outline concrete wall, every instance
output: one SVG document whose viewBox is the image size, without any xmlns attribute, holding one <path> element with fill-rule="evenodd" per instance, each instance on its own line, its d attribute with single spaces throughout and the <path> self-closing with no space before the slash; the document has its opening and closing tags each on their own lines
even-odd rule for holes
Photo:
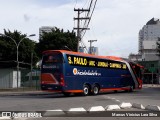
<svg viewBox="0 0 160 120">
<path fill-rule="evenodd" d="M 146 61 L 151 61 L 158 60 L 159 59 L 157 55 L 155 54 L 143 54 L 142 56 L 142 60 L 143 59 Z"/>
<path fill-rule="evenodd" d="M 156 49 L 157 44 L 155 43 L 158 41 L 143 41 L 143 49 Z"/>
<path fill-rule="evenodd" d="M 0 89 L 12 88 L 16 88 L 17 86 L 17 72 L 15 70 L 11 69 L 0 69 Z M 19 73 L 18 87 L 20 87 L 21 81 L 21 73 L 19 72 Z"/>
</svg>

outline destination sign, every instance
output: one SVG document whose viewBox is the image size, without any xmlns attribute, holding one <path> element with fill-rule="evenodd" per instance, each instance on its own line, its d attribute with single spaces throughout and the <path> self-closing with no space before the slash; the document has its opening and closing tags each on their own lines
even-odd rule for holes
<svg viewBox="0 0 160 120">
<path fill-rule="evenodd" d="M 127 69 L 127 68 L 126 64 L 121 62 L 109 60 L 102 59 L 96 58 L 84 57 L 80 56 L 70 55 L 67 54 L 68 63 L 71 65 L 76 66 L 92 67 L 102 68 L 106 68 L 119 69 Z"/>
</svg>

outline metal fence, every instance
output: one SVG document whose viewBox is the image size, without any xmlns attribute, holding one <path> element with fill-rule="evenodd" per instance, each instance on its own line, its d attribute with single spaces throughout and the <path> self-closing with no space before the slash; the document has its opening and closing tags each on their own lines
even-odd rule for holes
<svg viewBox="0 0 160 120">
<path fill-rule="evenodd" d="M 33 69 L 31 73 L 31 70 L 27 69 L 24 70 L 21 70 L 21 87 L 26 88 L 28 88 L 38 90 L 40 89 L 40 69 Z"/>
</svg>

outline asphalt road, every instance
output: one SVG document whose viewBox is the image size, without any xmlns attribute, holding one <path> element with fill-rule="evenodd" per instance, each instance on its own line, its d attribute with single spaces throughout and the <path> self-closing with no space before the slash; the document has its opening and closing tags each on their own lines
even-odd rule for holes
<svg viewBox="0 0 160 120">
<path fill-rule="evenodd" d="M 39 95 L 41 94 L 27 95 L 18 95 L 12 96 L 6 95 L 8 96 L 1 96 L 0 94 L 0 111 L 42 111 L 60 109 L 64 111 L 68 111 L 71 108 L 84 107 L 87 111 L 90 107 L 95 106 L 101 106 L 105 107 L 108 105 L 113 105 L 117 104 L 118 105 L 123 102 L 137 103 L 142 104 L 145 106 L 150 105 L 155 105 L 160 106 L 160 87 L 154 88 L 153 88 L 146 87 L 141 90 L 135 91 L 131 93 L 126 92 L 122 92 L 114 93 L 115 92 L 101 93 L 100 95 L 94 96 L 77 96 L 65 97 L 61 94 L 45 94 Z M 58 118 L 54 118 L 59 120 L 62 119 L 72 119 L 74 118 L 70 117 L 65 118 L 62 117 Z M 131 108 L 133 109 L 127 109 L 127 111 L 136 111 L 139 109 L 135 109 Z M 142 120 L 142 116 L 141 118 L 134 118 L 137 120 Z M 113 119 L 120 119 L 117 117 L 113 117 L 115 118 L 110 118 Z M 90 119 L 90 117 L 87 118 L 83 117 L 83 119 Z M 52 118 L 42 118 L 51 120 Z M 75 118 L 78 120 L 81 118 L 77 117 Z M 97 119 L 99 118 L 95 117 L 91 119 Z M 145 119 L 149 119 L 147 118 L 145 117 Z M 158 119 L 154 118 L 154 120 Z M 134 120 L 133 116 L 132 119 Z M 102 116 L 101 119 L 103 118 Z M 129 118 L 124 118 L 127 119 Z"/>
<path fill-rule="evenodd" d="M 95 106 L 101 106 L 105 107 L 108 105 L 119 104 L 123 102 L 138 103 L 145 105 L 143 106 L 152 105 L 156 105 L 160 106 L 160 89 L 159 87 L 157 88 L 144 88 L 141 90 L 135 91 L 131 93 L 125 92 L 120 92 L 116 93 L 112 92 L 105 93 L 95 96 L 77 96 L 65 97 L 61 94 L 57 94 L 39 95 L 27 95 L 23 96 L 19 95 L 13 96 L 0 96 L 0 111 L 22 111 L 20 110 L 27 111 L 43 111 L 48 110 L 61 109 L 65 111 L 66 111 L 70 108 L 80 107 L 84 107 L 87 111 L 90 107 Z"/>
<path fill-rule="evenodd" d="M 160 87 L 150 88 L 146 87 L 141 90 L 132 92 L 133 93 L 124 93 L 114 94 L 110 94 L 109 97 L 113 98 L 111 99 L 115 98 L 115 100 L 119 100 L 120 102 L 124 102 L 137 103 L 142 104 L 145 108 L 148 105 L 153 105 L 160 106 Z"/>
<path fill-rule="evenodd" d="M 81 107 L 85 107 L 83 108 L 88 109 L 92 106 L 105 106 L 113 104 L 117 104 L 118 103 L 114 100 L 105 98 L 106 95 L 88 96 L 77 96 L 65 97 L 61 94 L 50 94 L 48 95 L 44 95 L 26 96 L 6 96 L 0 97 L 0 111 L 22 111 L 20 110 L 29 111 L 43 111 L 48 110 L 61 109 L 65 111 L 66 111 L 70 108 Z"/>
</svg>

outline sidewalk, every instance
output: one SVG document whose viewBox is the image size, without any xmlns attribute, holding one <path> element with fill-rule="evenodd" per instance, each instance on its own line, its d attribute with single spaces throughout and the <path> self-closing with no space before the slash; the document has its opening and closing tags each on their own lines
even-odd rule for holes
<svg viewBox="0 0 160 120">
<path fill-rule="evenodd" d="M 36 91 L 32 90 L 34 91 L 0 91 L 0 96 L 32 96 L 39 95 L 43 95 L 54 94 L 51 92 L 45 92 L 40 90 L 38 91 L 34 90 Z"/>
<path fill-rule="evenodd" d="M 160 84 L 144 84 L 143 83 L 142 88 L 160 88 Z"/>
</svg>

